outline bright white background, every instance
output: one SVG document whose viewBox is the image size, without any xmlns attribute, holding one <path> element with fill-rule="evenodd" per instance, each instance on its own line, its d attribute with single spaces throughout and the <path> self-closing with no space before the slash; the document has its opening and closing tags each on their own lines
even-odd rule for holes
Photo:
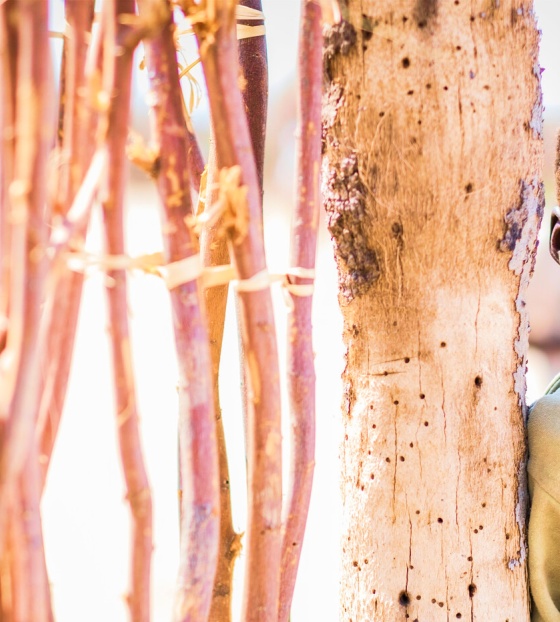
<svg viewBox="0 0 560 622">
<path fill-rule="evenodd" d="M 124 622 L 127 618 L 123 596 L 127 590 L 129 529 L 128 516 L 116 444 L 109 352 L 106 329 L 106 313 L 102 275 L 90 276 L 85 289 L 68 399 L 43 504 L 47 557 L 57 622 Z M 177 564 L 176 415 L 176 365 L 167 293 L 159 279 L 133 274 L 130 280 L 130 313 L 145 453 L 154 494 L 155 542 L 153 577 L 153 619 L 157 622 L 169 620 Z M 339 488 L 337 474 L 340 389 L 340 375 L 342 368 L 341 321 L 336 302 L 336 278 L 329 239 L 323 227 L 318 260 L 318 277 L 314 307 L 314 340 L 316 349 L 318 417 L 316 477 L 310 516 L 291 622 L 336 621 L 338 612 L 338 561 Z M 271 268 L 285 267 L 289 241 L 289 214 L 293 204 L 293 179 L 294 119 L 286 110 L 295 111 L 294 73 L 296 62 L 299 0 L 262 0 L 267 18 L 270 71 L 271 109 L 269 121 L 271 173 L 266 190 L 266 235 Z M 234 316 L 228 317 L 223 395 L 224 419 L 231 443 L 232 484 L 236 527 L 242 531 L 245 517 L 244 464 L 238 391 L 239 375 Z M 535 5 L 543 32 L 541 58 L 545 107 L 560 105 L 560 4 L 555 0 L 536 0 Z M 128 193 L 129 253 L 140 254 L 161 249 L 156 196 L 148 183 L 136 183 Z M 286 311 L 281 295 L 275 292 L 279 343 L 284 344 Z M 53 26 L 60 26 L 61 0 L 54 0 Z M 98 248 L 99 228 L 97 221 L 92 228 L 91 248 Z M 205 124 L 204 102 L 195 119 L 201 128 Z M 135 109 L 135 122 L 145 114 L 139 102 Z M 138 77 L 138 88 L 144 88 L 144 76 Z"/>
</svg>

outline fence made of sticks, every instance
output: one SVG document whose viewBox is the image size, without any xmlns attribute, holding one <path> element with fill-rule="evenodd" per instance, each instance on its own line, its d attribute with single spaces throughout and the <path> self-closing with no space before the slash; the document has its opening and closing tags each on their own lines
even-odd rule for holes
<svg viewBox="0 0 560 622">
<path fill-rule="evenodd" d="M 241 617 L 245 621 L 288 621 L 311 495 L 315 452 L 315 388 L 311 320 L 320 203 L 322 23 L 336 19 L 336 2 L 302 0 L 298 80 L 297 189 L 292 214 L 289 264 L 278 273 L 268 270 L 264 246 L 262 204 L 268 86 L 265 19 L 260 0 L 64 0 L 65 31 L 49 32 L 49 0 L 5 0 L 0 3 L 0 58 L 2 63 L 0 173 L 0 620 L 7 622 L 51 622 L 54 618 L 44 548 L 40 504 L 64 408 L 72 359 L 82 354 L 74 345 L 85 277 L 93 270 L 104 273 L 115 405 L 114 418 L 130 516 L 130 574 L 127 603 L 132 622 L 151 620 L 152 492 L 142 449 L 127 296 L 127 276 L 137 270 L 160 277 L 169 292 L 178 368 L 178 441 L 180 538 L 173 621 L 226 621 L 232 619 L 233 569 L 242 547 L 245 553 Z M 227 444 L 222 422 L 219 392 L 227 292 L 235 294 L 242 365 L 242 396 L 246 453 L 247 525 L 243 535 L 233 528 Z M 163 245 L 162 250 L 133 256 L 126 247 L 124 197 L 130 165 L 143 169 L 157 188 Z M 149 79 L 150 139 L 138 140 L 129 115 L 134 71 L 146 71 Z M 201 63 L 211 116 L 211 139 L 206 163 L 190 117 L 200 91 L 191 70 Z M 270 286 L 282 287 L 288 312 L 286 366 L 280 367 Z M 86 238 L 92 215 L 102 213 L 104 252 L 86 252 Z M 181 37 L 195 37 L 199 57 L 185 60 L 181 50 Z M 289 478 L 283 482 L 283 443 L 289 443 Z M 52 38 L 63 40 L 60 64 L 52 59 Z M 287 387 L 288 405 L 283 413 L 280 398 L 282 382 Z M 282 438 L 282 420 L 289 417 L 290 436 Z M 133 61 L 138 47 L 144 56 L 140 67 Z"/>
</svg>

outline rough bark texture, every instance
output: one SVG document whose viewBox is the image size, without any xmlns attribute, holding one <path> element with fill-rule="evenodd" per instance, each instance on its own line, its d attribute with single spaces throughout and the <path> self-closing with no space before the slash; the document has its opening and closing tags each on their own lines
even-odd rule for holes
<svg viewBox="0 0 560 622">
<path fill-rule="evenodd" d="M 517 0 L 487 1 L 351 0 L 342 7 L 346 21 L 327 32 L 325 55 L 325 202 L 339 270 L 340 301 L 344 317 L 347 354 L 344 376 L 342 468 L 343 512 L 341 621 L 441 621 L 459 618 L 484 622 L 520 622 L 529 620 L 526 559 L 526 503 L 524 413 L 525 373 L 528 324 L 523 301 L 532 266 L 543 199 L 539 173 L 541 162 L 541 104 L 535 21 L 530 3 Z"/>
</svg>

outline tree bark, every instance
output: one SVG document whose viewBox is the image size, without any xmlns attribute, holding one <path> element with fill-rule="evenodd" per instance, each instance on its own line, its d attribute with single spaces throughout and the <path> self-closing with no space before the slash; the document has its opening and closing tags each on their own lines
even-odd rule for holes
<svg viewBox="0 0 560 622">
<path fill-rule="evenodd" d="M 538 36 L 530 3 L 513 0 L 442 3 L 435 0 L 349 0 L 341 6 L 345 21 L 327 31 L 325 45 L 324 196 L 339 272 L 339 298 L 344 318 L 344 339 L 347 348 L 343 403 L 342 484 L 343 507 L 341 620 L 413 621 L 461 619 L 491 622 L 529 621 L 526 556 L 525 380 L 528 322 L 523 300 L 532 268 L 543 203 L 540 175 L 542 160 L 540 74 L 537 58 Z"/>
</svg>

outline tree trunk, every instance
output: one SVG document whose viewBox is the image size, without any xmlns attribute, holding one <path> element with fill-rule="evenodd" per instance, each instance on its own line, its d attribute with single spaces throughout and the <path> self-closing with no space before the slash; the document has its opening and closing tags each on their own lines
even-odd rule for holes
<svg viewBox="0 0 560 622">
<path fill-rule="evenodd" d="M 434 0 L 349 0 L 342 5 L 344 21 L 327 31 L 325 45 L 325 126 L 324 195 L 339 273 L 339 293 L 347 351 L 344 377 L 342 467 L 343 520 L 341 621 L 436 622 L 459 619 L 487 622 L 520 622 L 529 620 L 526 556 L 526 493 L 524 423 L 525 374 L 528 325 L 524 298 L 533 262 L 543 202 L 540 174 L 542 159 L 540 73 L 537 58 L 538 35 L 529 3 L 518 0 L 457 0 L 445 3 Z"/>
</svg>

